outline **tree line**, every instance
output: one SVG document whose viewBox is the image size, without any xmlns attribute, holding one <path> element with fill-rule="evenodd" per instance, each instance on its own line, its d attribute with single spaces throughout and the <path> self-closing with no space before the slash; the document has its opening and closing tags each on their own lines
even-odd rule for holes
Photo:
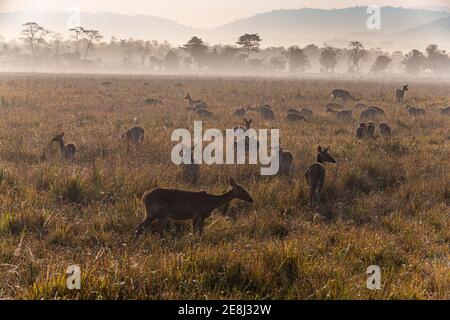
<svg viewBox="0 0 450 320">
<path fill-rule="evenodd" d="M 48 30 L 34 22 L 24 23 L 18 40 L 8 42 L 0 40 L 0 67 L 17 66 L 30 67 L 99 67 L 134 68 L 151 72 L 209 72 L 276 73 L 297 74 L 307 72 L 333 73 L 337 72 L 356 73 L 367 72 L 381 74 L 385 73 L 432 74 L 450 74 L 450 58 L 446 51 L 441 49 L 435 44 L 430 44 L 423 52 L 417 49 L 404 53 L 397 51 L 390 53 L 378 48 L 367 50 L 360 41 L 350 41 L 347 47 L 339 48 L 325 44 L 320 47 L 314 44 L 310 44 L 302 48 L 298 46 L 261 48 L 262 37 L 258 34 L 242 34 L 233 45 L 209 45 L 195 35 L 180 47 L 173 46 L 167 42 L 136 40 L 132 38 L 120 39 L 113 37 L 107 42 L 98 30 L 86 29 L 81 26 L 70 29 L 71 36 L 65 39 L 61 34 Z"/>
</svg>

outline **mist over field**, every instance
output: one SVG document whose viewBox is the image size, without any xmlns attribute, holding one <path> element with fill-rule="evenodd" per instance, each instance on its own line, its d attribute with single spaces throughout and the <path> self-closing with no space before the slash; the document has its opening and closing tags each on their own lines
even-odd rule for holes
<svg viewBox="0 0 450 320">
<path fill-rule="evenodd" d="M 68 12 L 42 11 L 0 12 L 0 70 L 7 71 L 130 73 L 144 74 L 255 75 L 306 76 L 310 74 L 359 74 L 389 76 L 393 75 L 449 77 L 450 64 L 447 52 L 450 48 L 450 9 L 444 7 L 406 8 L 387 7 L 375 8 L 361 6 L 341 9 L 284 9 L 262 13 L 212 28 L 191 28 L 168 19 L 146 15 L 127 15 L 116 13 L 91 13 L 69 8 Z M 259 35 L 259 40 L 238 43 L 240 36 L 247 35 Z M 36 24 L 34 38 L 30 34 L 33 30 L 30 21 Z"/>
</svg>

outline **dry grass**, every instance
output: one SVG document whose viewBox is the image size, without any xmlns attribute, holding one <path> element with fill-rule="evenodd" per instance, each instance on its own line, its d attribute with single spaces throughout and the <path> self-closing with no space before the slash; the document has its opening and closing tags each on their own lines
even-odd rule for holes
<svg viewBox="0 0 450 320">
<path fill-rule="evenodd" d="M 300 80 L 155 78 L 91 76 L 10 75 L 0 77 L 0 95 L 10 103 L 0 107 L 0 298 L 49 299 L 175 299 L 243 298 L 248 299 L 339 299 L 394 298 L 409 299 L 450 299 L 450 145 L 450 117 L 439 116 L 438 109 L 450 103 L 448 84 L 411 82 L 406 102 L 427 109 L 427 116 L 412 119 L 401 105 L 394 104 L 393 90 L 401 86 L 400 82 Z M 187 94 L 206 100 L 219 119 L 205 122 L 205 127 L 230 128 L 243 123 L 230 115 L 235 107 L 261 103 L 272 103 L 278 120 L 267 123 L 254 114 L 254 128 L 280 128 L 284 146 L 293 153 L 295 166 L 293 183 L 277 177 L 259 177 L 257 166 L 202 166 L 199 184 L 192 187 L 181 181 L 180 169 L 170 162 L 170 136 L 174 128 L 190 128 L 183 98 Z M 229 176 L 235 177 L 254 197 L 255 205 L 233 202 L 225 215 L 217 211 L 207 222 L 203 237 L 193 236 L 189 224 L 173 224 L 165 240 L 147 232 L 136 246 L 131 245 L 134 231 L 145 213 L 140 198 L 144 192 L 157 186 L 167 186 L 215 192 L 225 191 Z M 358 120 L 346 123 L 338 121 L 324 111 L 331 89 L 346 88 L 369 104 L 386 109 L 384 120 L 391 124 L 394 134 L 392 138 L 358 141 L 353 137 Z M 302 172 L 313 162 L 318 143 L 331 146 L 331 153 L 339 163 L 327 166 L 326 197 L 318 210 L 308 207 L 308 193 Z M 147 132 L 143 147 L 128 151 L 119 138 L 121 133 L 132 125 L 134 117 Z M 63 129 L 66 133 L 66 141 L 77 143 L 79 155 L 73 164 L 62 162 L 57 146 L 48 141 Z M 310 107 L 317 114 L 313 119 L 299 126 L 288 123 L 283 117 L 288 106 Z M 80 265 L 83 273 L 82 291 L 67 291 L 65 269 L 72 264 Z M 382 290 L 372 292 L 366 288 L 366 268 L 374 263 L 382 268 Z M 150 97 L 162 99 L 163 106 L 146 106 L 143 100 Z M 111 86 L 101 85 L 106 80 L 113 81 Z"/>
</svg>

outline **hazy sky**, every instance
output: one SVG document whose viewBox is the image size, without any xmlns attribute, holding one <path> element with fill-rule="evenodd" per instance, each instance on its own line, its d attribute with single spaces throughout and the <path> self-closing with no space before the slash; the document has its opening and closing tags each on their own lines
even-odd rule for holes
<svg viewBox="0 0 450 320">
<path fill-rule="evenodd" d="M 367 1 L 361 0 L 248 0 L 0 0 L 0 11 L 39 10 L 53 10 L 64 11 L 71 7 L 79 7 L 82 11 L 99 12 L 114 12 L 126 14 L 146 14 L 171 19 L 183 24 L 195 27 L 202 27 L 206 28 L 218 26 L 240 18 L 244 18 L 259 13 L 276 9 L 287 9 L 307 7 L 318 8 L 339 8 L 357 5 L 370 5 L 411 7 L 416 6 L 450 6 L 449 0 L 371 0 Z"/>
</svg>

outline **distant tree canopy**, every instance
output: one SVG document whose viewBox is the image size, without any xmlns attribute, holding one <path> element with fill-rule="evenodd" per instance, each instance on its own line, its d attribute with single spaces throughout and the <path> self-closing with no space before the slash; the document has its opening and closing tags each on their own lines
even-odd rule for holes
<svg viewBox="0 0 450 320">
<path fill-rule="evenodd" d="M 365 49 L 361 41 L 351 41 L 346 48 L 338 48 L 325 44 L 321 46 L 309 44 L 302 48 L 298 45 L 260 48 L 262 40 L 258 33 L 248 33 L 241 35 L 235 44 L 227 45 L 209 45 L 197 36 L 193 36 L 182 47 L 176 47 L 164 41 L 132 39 L 120 39 L 113 37 L 108 41 L 104 41 L 100 31 L 78 26 L 71 29 L 67 38 L 60 34 L 49 31 L 35 22 L 26 22 L 20 32 L 20 42 L 14 39 L 7 41 L 0 36 L 0 69 L 18 66 L 22 68 L 34 65 L 43 69 L 49 68 L 84 67 L 82 66 L 105 68 L 109 67 L 116 68 L 125 67 L 151 71 L 187 72 L 198 71 L 210 73 L 266 74 L 283 73 L 319 72 L 358 73 L 362 72 L 383 73 L 394 73 L 405 72 L 409 74 L 450 74 L 450 59 L 448 53 L 434 44 L 427 46 L 423 52 L 415 48 L 406 54 L 399 51 L 388 53 L 379 48 Z"/>
<path fill-rule="evenodd" d="M 375 62 L 372 66 L 371 68 L 371 72 L 376 73 L 381 73 L 385 72 L 387 68 L 392 61 L 393 60 L 389 57 L 385 55 L 381 55 L 377 57 Z"/>
<path fill-rule="evenodd" d="M 332 72 L 334 73 L 335 68 L 337 64 L 337 59 L 338 49 L 334 48 L 330 46 L 327 46 L 322 50 L 319 61 L 322 67 L 325 72 Z"/>
<path fill-rule="evenodd" d="M 202 64 L 208 50 L 208 46 L 204 43 L 202 39 L 196 36 L 193 36 L 182 48 L 187 51 L 194 60 L 198 67 L 202 66 Z"/>
<path fill-rule="evenodd" d="M 239 47 L 247 52 L 247 59 L 249 59 L 251 50 L 252 51 L 256 51 L 259 49 L 260 43 L 262 40 L 259 34 L 245 34 L 241 36 L 240 36 L 237 42 L 236 43 Z"/>
<path fill-rule="evenodd" d="M 305 69 L 310 67 L 310 64 L 308 58 L 302 49 L 301 49 L 297 46 L 293 46 L 289 48 L 288 47 L 287 55 L 289 64 L 289 68 L 290 72 L 295 72 L 299 71 L 303 72 Z"/>
<path fill-rule="evenodd" d="M 419 74 L 423 69 L 425 61 L 425 57 L 422 52 L 416 49 L 412 49 L 409 53 L 405 55 L 405 59 L 402 63 L 405 65 L 407 73 L 412 74 Z"/>
<path fill-rule="evenodd" d="M 360 67 L 359 65 L 360 61 L 367 53 L 363 46 L 361 42 L 357 41 L 351 41 L 349 47 L 350 51 L 349 58 L 349 72 L 354 72 L 359 73 L 360 71 Z"/>
</svg>

